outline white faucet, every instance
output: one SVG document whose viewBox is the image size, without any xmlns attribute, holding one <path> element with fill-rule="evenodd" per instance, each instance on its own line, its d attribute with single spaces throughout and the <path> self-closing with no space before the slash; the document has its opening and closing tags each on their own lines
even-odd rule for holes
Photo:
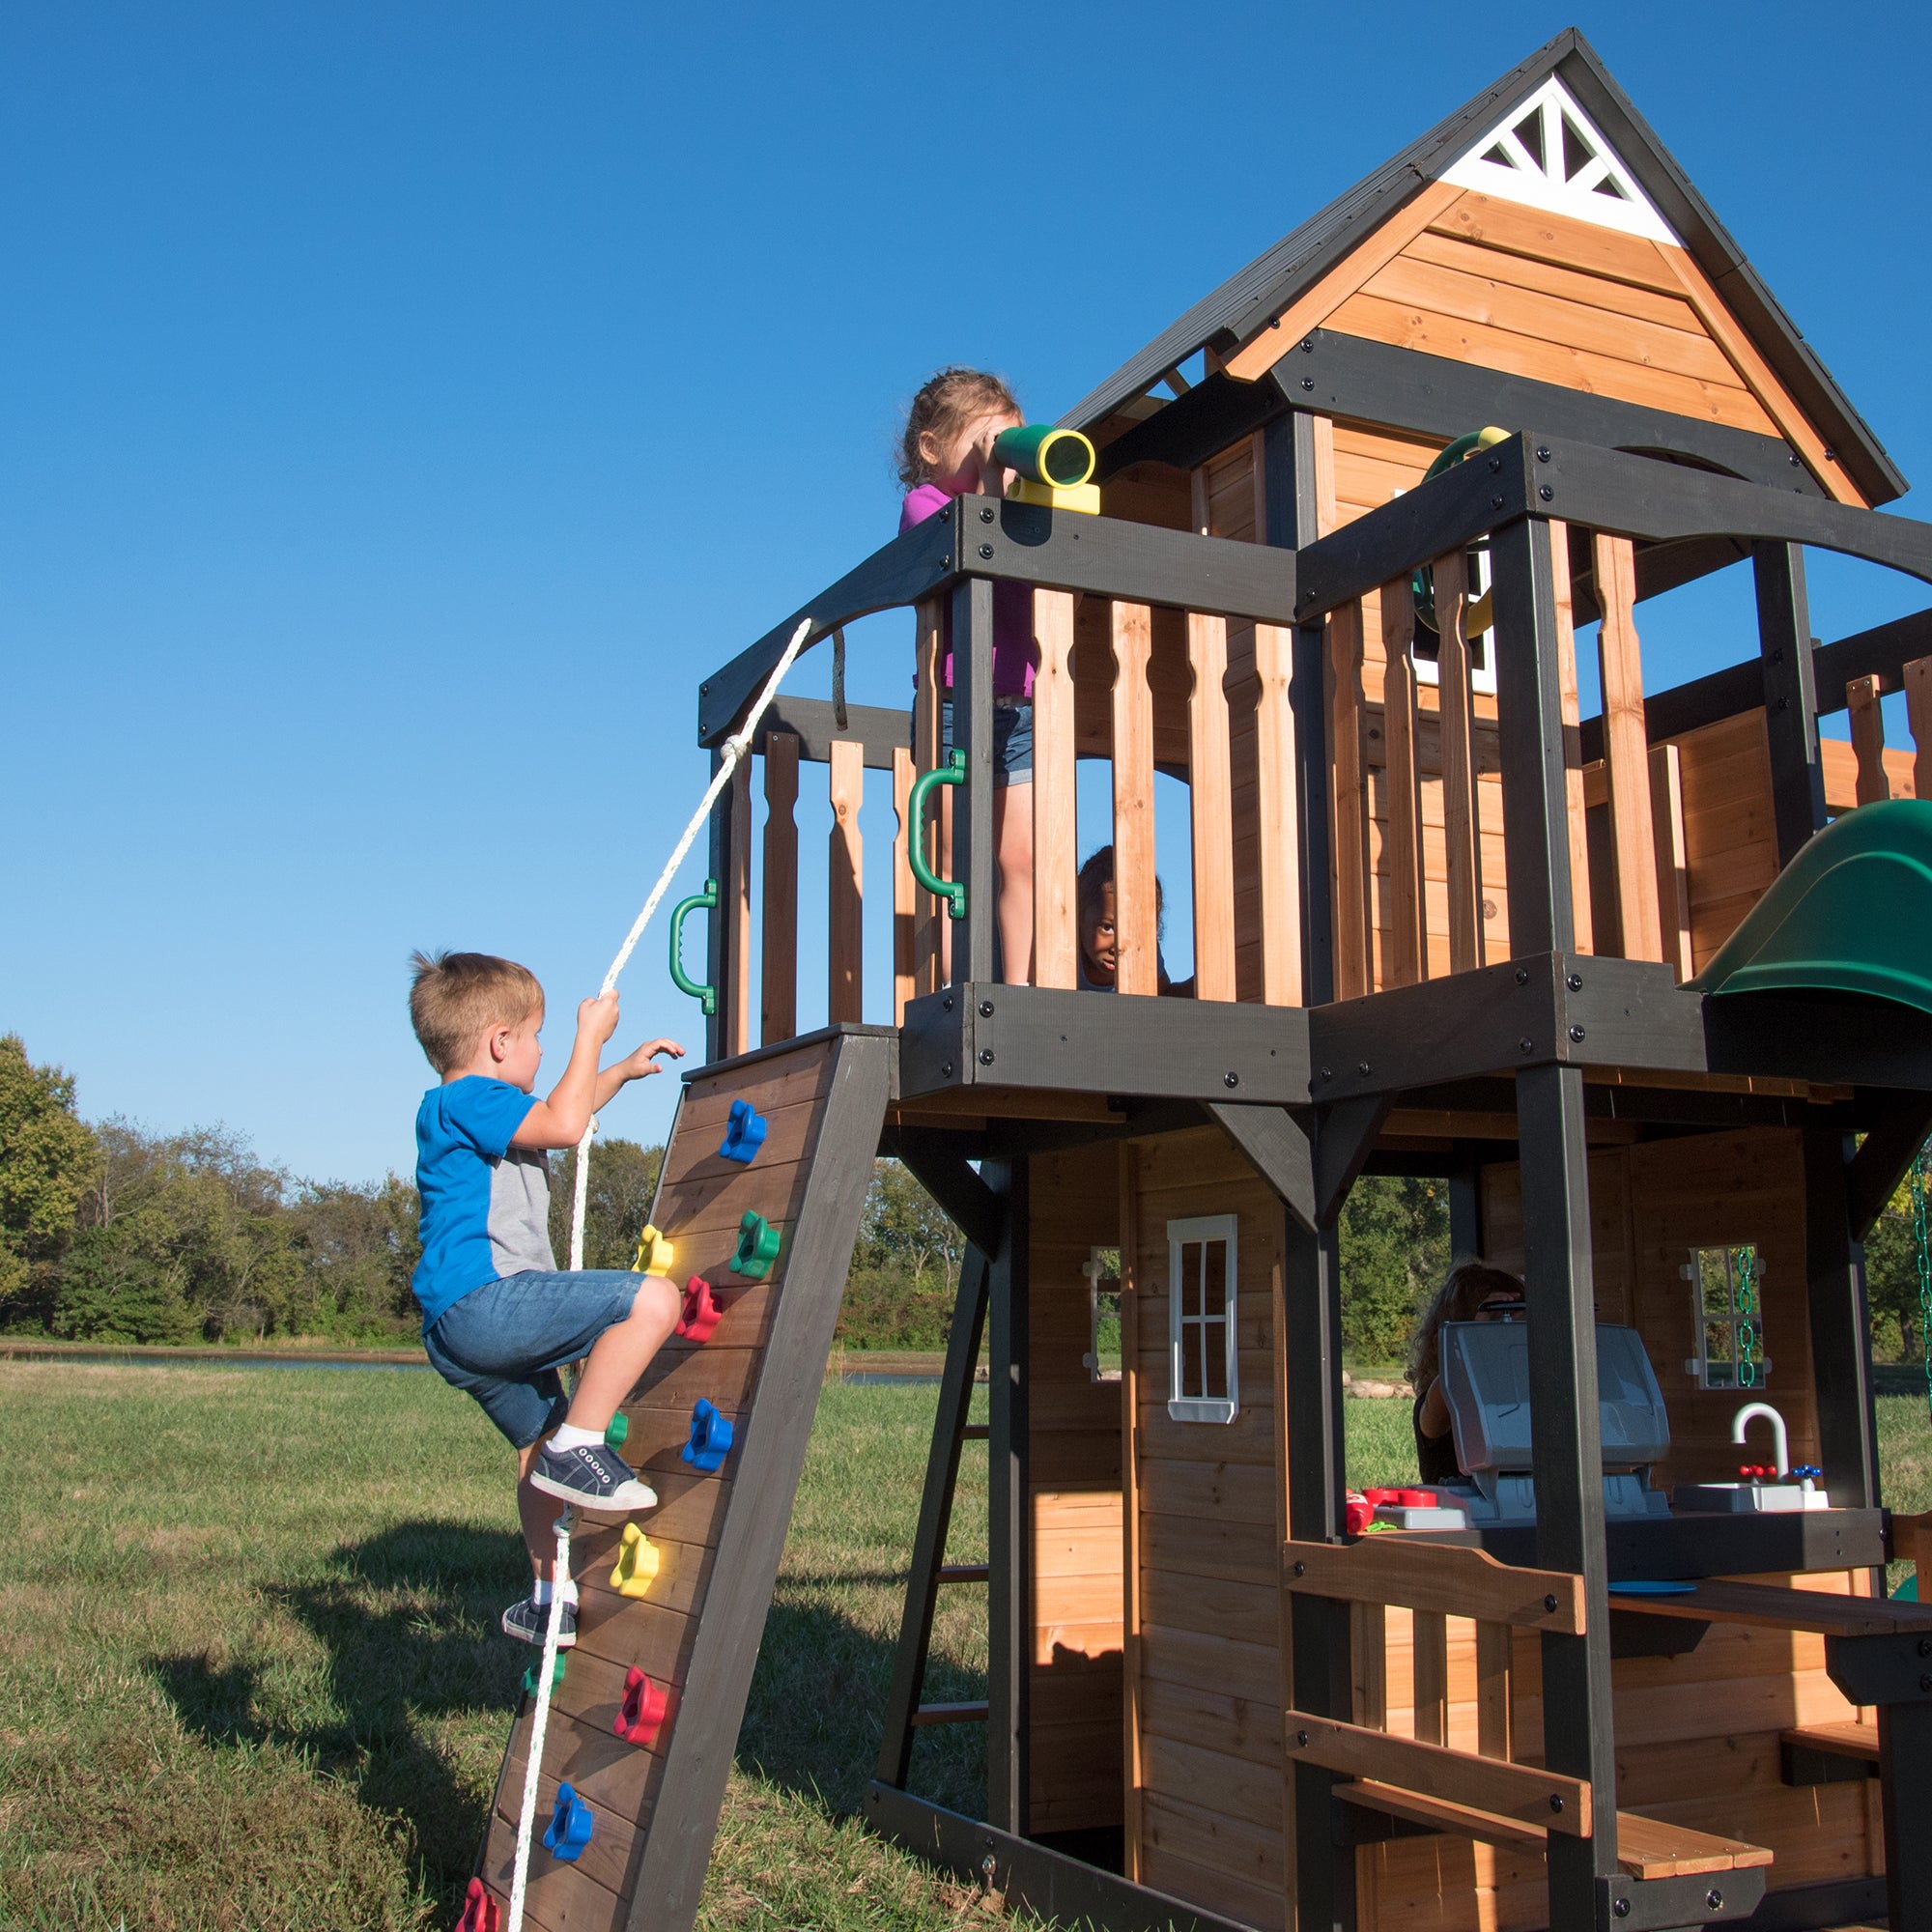
<svg viewBox="0 0 1932 1932">
<path fill-rule="evenodd" d="M 1748 1423 L 1758 1417 L 1768 1418 L 1772 1425 L 1774 1433 L 1776 1472 L 1779 1478 L 1787 1478 L 1789 1474 L 1788 1435 L 1785 1421 L 1776 1409 L 1765 1402 L 1752 1402 L 1742 1406 L 1733 1417 L 1731 1438 L 1734 1444 L 1742 1445 L 1746 1441 Z"/>
</svg>

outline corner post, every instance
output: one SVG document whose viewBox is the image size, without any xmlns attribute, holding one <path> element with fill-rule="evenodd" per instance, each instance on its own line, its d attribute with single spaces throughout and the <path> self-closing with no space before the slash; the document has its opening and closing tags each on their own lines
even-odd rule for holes
<svg viewBox="0 0 1932 1932">
<path fill-rule="evenodd" d="M 996 1829 L 1025 1837 L 1030 1825 L 1027 1765 L 1032 1638 L 1031 1519 L 1028 1462 L 1029 1330 L 1029 1200 L 1027 1161 L 983 1162 L 981 1177 L 1003 1199 L 1006 1211 L 1002 1243 L 990 1262 L 986 1317 L 989 1362 L 988 1498 L 989 1601 L 988 1630 L 987 1822 Z"/>
<path fill-rule="evenodd" d="M 705 1061 L 712 1062 L 727 1057 L 732 1049 L 724 1043 L 731 1038 L 731 1004 L 736 996 L 735 977 L 727 971 L 730 954 L 726 934 L 735 910 L 728 885 L 732 848 L 732 786 L 723 788 L 710 814 L 708 833 L 708 876 L 721 884 L 721 899 L 707 921 L 707 983 L 718 991 L 713 1012 L 705 1020 Z M 714 779 L 723 762 L 723 751 L 713 748 L 710 771 Z"/>
<path fill-rule="evenodd" d="M 972 578 L 956 585 L 952 603 L 953 746 L 966 752 L 967 769 L 964 809 L 954 816 L 954 875 L 967 884 L 967 917 L 952 949 L 953 982 L 988 981 L 994 978 L 993 952 L 996 931 L 996 867 L 993 829 L 993 686 L 992 666 L 994 585 L 990 579 Z"/>
<path fill-rule="evenodd" d="M 1527 517 L 1492 534 L 1493 603 L 1511 954 L 1516 957 L 1573 949 L 1575 882 L 1571 877 L 1568 793 L 1551 529 L 1547 521 Z"/>
<path fill-rule="evenodd" d="M 1617 1875 L 1615 1769 L 1592 1259 L 1581 1069 L 1550 1064 L 1517 1074 L 1530 1369 L 1533 1477 L 1537 1510 L 1536 1561 L 1542 1567 L 1579 1574 L 1583 1579 L 1585 1634 L 1542 1635 L 1546 1760 L 1549 1768 L 1590 1781 L 1594 1835 L 1585 1839 L 1551 1832 L 1548 1841 L 1549 1923 L 1553 1932 L 1597 1932 L 1603 1884 Z"/>
<path fill-rule="evenodd" d="M 1295 1540 L 1329 1541 L 1340 1537 L 1346 1460 L 1342 1433 L 1339 1249 L 1335 1227 L 1308 1230 L 1295 1216 L 1284 1213 L 1284 1310 L 1290 1340 L 1286 1357 L 1288 1530 Z M 1289 696 L 1295 735 L 1296 855 L 1302 920 L 1303 1003 L 1311 1009 L 1335 997 L 1323 627 L 1320 620 L 1295 628 Z M 1294 1921 L 1307 1928 L 1352 1930 L 1356 1921 L 1353 1853 L 1333 1844 L 1333 1773 L 1297 1761 L 1293 1771 Z M 1296 1593 L 1289 1610 L 1290 1678 L 1295 1709 L 1345 1719 L 1351 1718 L 1350 1609 L 1345 1604 Z M 1314 417 L 1296 410 L 1268 422 L 1263 433 L 1264 540 L 1273 547 L 1300 550 L 1319 540 Z"/>
<path fill-rule="evenodd" d="M 1817 726 L 1814 672 L 1803 548 L 1797 544 L 1766 542 L 1753 545 L 1752 555 L 1775 823 L 1780 868 L 1826 824 L 1823 772 Z"/>
</svg>

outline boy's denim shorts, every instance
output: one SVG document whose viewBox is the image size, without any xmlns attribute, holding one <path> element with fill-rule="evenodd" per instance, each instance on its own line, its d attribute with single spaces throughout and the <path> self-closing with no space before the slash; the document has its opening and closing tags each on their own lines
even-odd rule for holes
<svg viewBox="0 0 1932 1932">
<path fill-rule="evenodd" d="M 423 1332 L 423 1343 L 431 1364 L 451 1385 L 472 1395 L 500 1433 L 520 1451 L 562 1423 L 568 1405 L 558 1369 L 584 1356 L 603 1332 L 628 1319 L 644 1277 L 630 1270 L 530 1271 L 486 1283 L 459 1299 Z"/>
<path fill-rule="evenodd" d="M 992 752 L 995 788 L 1033 781 L 1033 707 L 1031 699 L 1002 696 L 996 699 L 993 715 L 994 740 Z M 949 753 L 954 745 L 953 702 L 946 698 L 941 705 L 941 752 Z"/>
</svg>

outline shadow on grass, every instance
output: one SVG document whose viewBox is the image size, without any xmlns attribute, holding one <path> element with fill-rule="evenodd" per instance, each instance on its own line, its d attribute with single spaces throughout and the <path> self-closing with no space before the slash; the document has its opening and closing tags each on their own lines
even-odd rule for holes
<svg viewBox="0 0 1932 1932">
<path fill-rule="evenodd" d="M 400 1523 L 363 1542 L 338 1546 L 324 1576 L 312 1582 L 266 1588 L 264 1598 L 298 1619 L 322 1645 L 327 1657 L 326 1687 L 295 1686 L 297 1667 L 281 1657 L 232 1659 L 219 1651 L 150 1658 L 145 1662 L 185 1727 L 213 1748 L 273 1745 L 296 1749 L 373 1811 L 409 1820 L 425 1881 L 454 1898 L 471 1871 L 490 1796 L 466 1787 L 433 1722 L 465 1715 L 489 1716 L 505 1738 L 516 1704 L 525 1648 L 501 1636 L 497 1620 L 527 1573 L 519 1536 L 443 1522 Z"/>
</svg>

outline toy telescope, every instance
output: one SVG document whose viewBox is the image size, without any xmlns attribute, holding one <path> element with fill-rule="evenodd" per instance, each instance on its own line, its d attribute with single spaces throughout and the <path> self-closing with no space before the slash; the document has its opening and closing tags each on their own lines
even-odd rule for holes
<svg viewBox="0 0 1932 1932">
<path fill-rule="evenodd" d="M 1090 481 L 1098 461 L 1094 444 L 1081 433 L 1049 425 L 1030 425 L 1002 432 L 992 444 L 995 463 L 1017 472 L 1017 480 L 1008 494 L 1016 500 L 1093 514 L 1100 513 L 1099 488 Z"/>
</svg>

